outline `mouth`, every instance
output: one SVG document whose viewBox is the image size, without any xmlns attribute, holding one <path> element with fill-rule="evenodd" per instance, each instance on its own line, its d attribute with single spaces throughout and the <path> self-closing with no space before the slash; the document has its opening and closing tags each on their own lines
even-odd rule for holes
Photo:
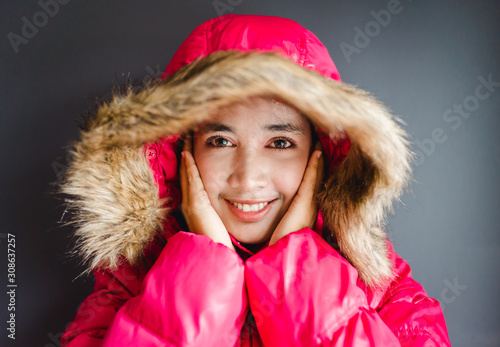
<svg viewBox="0 0 500 347">
<path fill-rule="evenodd" d="M 269 201 L 232 201 L 225 199 L 230 209 L 237 218 L 244 222 L 254 222 L 258 221 L 266 216 L 271 209 L 273 204 L 278 200 L 276 199 Z"/>
<path fill-rule="evenodd" d="M 261 210 L 266 206 L 268 205 L 268 202 L 259 203 L 251 204 L 244 204 L 230 201 L 231 205 L 232 204 L 240 210 L 244 212 L 257 212 Z"/>
</svg>

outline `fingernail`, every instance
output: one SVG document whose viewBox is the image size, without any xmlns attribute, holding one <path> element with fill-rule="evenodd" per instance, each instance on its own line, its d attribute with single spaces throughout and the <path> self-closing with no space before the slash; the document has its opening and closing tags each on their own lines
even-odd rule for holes
<svg viewBox="0 0 500 347">
<path fill-rule="evenodd" d="M 323 153 L 320 151 L 316 154 L 317 159 L 318 158 L 319 159 Z"/>
<path fill-rule="evenodd" d="M 181 152 L 181 157 L 184 158 L 185 158 L 185 152 L 183 152 L 185 151 Z"/>
</svg>

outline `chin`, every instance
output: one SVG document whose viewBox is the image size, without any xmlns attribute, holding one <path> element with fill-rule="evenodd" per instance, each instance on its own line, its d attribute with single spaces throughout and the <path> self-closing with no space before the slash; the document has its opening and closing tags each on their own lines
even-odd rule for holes
<svg viewBox="0 0 500 347">
<path fill-rule="evenodd" d="M 271 235 L 267 235 L 267 233 L 261 233 L 257 234 L 253 233 L 236 233 L 230 232 L 230 233 L 235 239 L 241 243 L 246 244 L 259 244 L 267 242 L 271 237 Z"/>
</svg>

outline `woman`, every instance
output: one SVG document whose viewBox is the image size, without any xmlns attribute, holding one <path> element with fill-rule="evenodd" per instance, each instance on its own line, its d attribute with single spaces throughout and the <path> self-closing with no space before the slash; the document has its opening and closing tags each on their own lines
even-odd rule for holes
<svg viewBox="0 0 500 347">
<path fill-rule="evenodd" d="M 117 97 L 99 109 L 75 147 L 63 191 L 74 196 L 70 203 L 75 210 L 80 251 L 95 276 L 95 292 L 86 299 L 62 338 L 63 346 L 120 346 L 133 345 L 186 346 L 231 346 L 400 345 L 415 346 L 450 345 L 440 304 L 427 296 L 422 287 L 412 279 L 409 267 L 393 250 L 382 229 L 385 216 L 409 180 L 409 152 L 405 134 L 388 111 L 367 93 L 342 83 L 328 52 L 315 36 L 293 21 L 276 17 L 228 15 L 211 20 L 197 27 L 176 53 L 165 71 L 164 80 L 139 92 Z"/>
</svg>

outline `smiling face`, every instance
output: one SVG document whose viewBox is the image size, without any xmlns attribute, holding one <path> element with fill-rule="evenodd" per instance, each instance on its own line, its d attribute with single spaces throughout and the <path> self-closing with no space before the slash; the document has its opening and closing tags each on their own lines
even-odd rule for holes
<svg viewBox="0 0 500 347">
<path fill-rule="evenodd" d="M 204 123 L 194 135 L 194 156 L 206 191 L 213 207 L 226 227 L 229 233 L 242 243 L 255 244 L 268 241 L 276 227 L 288 209 L 300 185 L 312 149 L 311 128 L 306 118 L 290 107 L 272 100 L 257 98 L 226 108 L 213 115 L 210 122 Z"/>
</svg>

